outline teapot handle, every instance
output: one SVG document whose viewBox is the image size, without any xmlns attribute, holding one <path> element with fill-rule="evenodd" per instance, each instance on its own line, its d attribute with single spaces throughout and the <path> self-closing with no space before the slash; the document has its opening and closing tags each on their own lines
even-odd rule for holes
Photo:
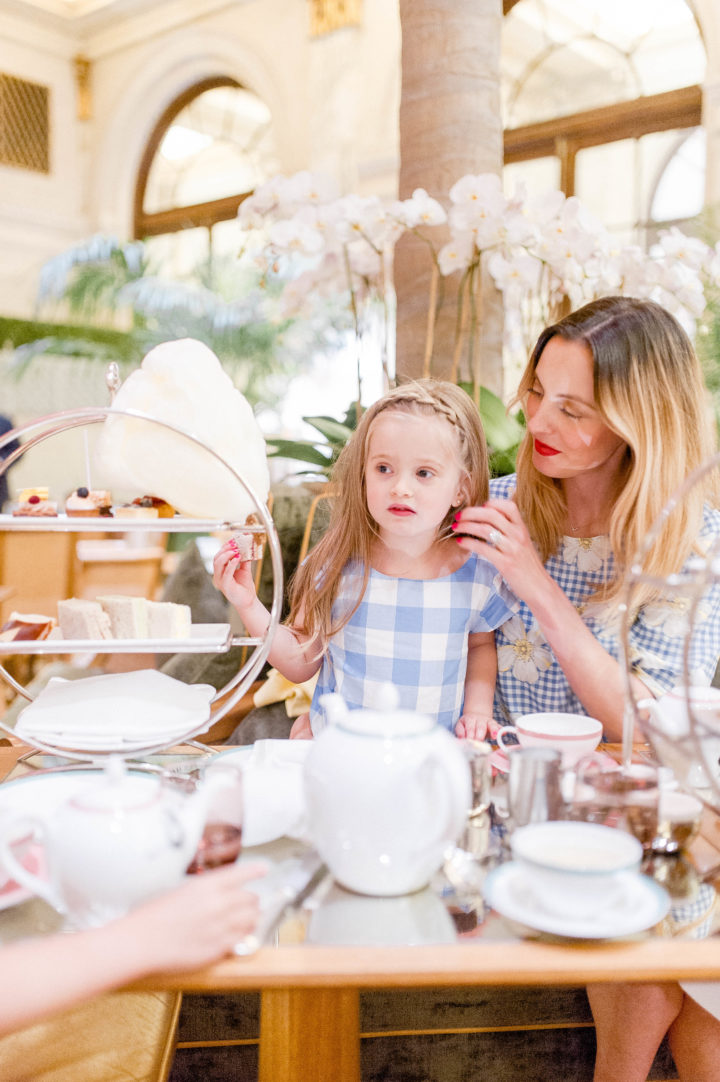
<svg viewBox="0 0 720 1082">
<path fill-rule="evenodd" d="M 4 823 L 0 831 L 0 862 L 13 880 L 44 900 L 61 915 L 67 916 L 67 909 L 61 897 L 49 880 L 31 872 L 18 860 L 12 849 L 12 844 L 21 836 L 32 834 L 33 840 L 39 842 L 47 853 L 47 826 L 43 820 L 29 816 L 24 816 Z"/>
<path fill-rule="evenodd" d="M 426 773 L 428 799 L 437 810 L 436 829 L 432 835 L 425 838 L 417 852 L 444 842 L 450 846 L 454 843 L 462 830 L 471 801 L 469 769 L 464 779 L 445 755 L 430 753 L 419 763 L 418 774 Z"/>
</svg>

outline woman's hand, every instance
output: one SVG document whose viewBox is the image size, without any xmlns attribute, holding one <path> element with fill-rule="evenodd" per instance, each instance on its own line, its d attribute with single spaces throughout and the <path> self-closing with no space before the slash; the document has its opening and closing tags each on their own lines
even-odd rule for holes
<svg viewBox="0 0 720 1082">
<path fill-rule="evenodd" d="M 236 864 L 186 878 L 181 886 L 141 905 L 115 924 L 115 935 L 128 934 L 134 946 L 127 949 L 136 951 L 145 971 L 181 971 L 208 964 L 232 952 L 235 945 L 256 928 L 259 914 L 259 896 L 252 891 L 252 881 L 266 875 L 267 864 Z M 112 925 L 108 925 L 108 936 L 113 937 Z"/>
<path fill-rule="evenodd" d="M 552 583 L 534 546 L 518 508 L 513 500 L 491 498 L 481 506 L 465 508 L 458 514 L 453 525 L 457 538 L 460 546 L 481 556 L 493 564 L 501 574 L 514 594 L 532 608 L 546 587 Z"/>
<path fill-rule="evenodd" d="M 250 561 L 241 561 L 235 542 L 231 539 L 219 549 L 213 560 L 213 585 L 220 590 L 231 604 L 240 612 L 249 608 L 257 598 L 252 573 L 252 565 Z"/>
</svg>

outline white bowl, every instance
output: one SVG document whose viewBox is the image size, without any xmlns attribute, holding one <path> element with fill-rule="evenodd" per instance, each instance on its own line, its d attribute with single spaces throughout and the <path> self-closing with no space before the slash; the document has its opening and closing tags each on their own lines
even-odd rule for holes
<svg viewBox="0 0 720 1082">
<path fill-rule="evenodd" d="M 521 867 L 530 890 L 546 911 L 581 918 L 598 913 L 616 902 L 621 894 L 624 874 L 638 870 L 643 854 L 641 843 L 626 831 L 597 824 L 573 821 L 552 821 L 540 823 L 532 823 L 517 829 L 511 836 L 512 855 Z"/>
</svg>

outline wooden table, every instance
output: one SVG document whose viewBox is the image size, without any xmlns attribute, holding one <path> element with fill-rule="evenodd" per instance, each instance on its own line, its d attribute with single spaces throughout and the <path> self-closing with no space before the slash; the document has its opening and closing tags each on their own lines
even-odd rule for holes
<svg viewBox="0 0 720 1082">
<path fill-rule="evenodd" d="M 255 990 L 261 993 L 259 1082 L 323 1082 L 327 1079 L 360 1082 L 359 1041 L 359 989 L 478 986 L 571 985 L 599 982 L 692 979 L 720 979 L 720 937 L 694 941 L 651 937 L 597 944 L 569 944 L 516 939 L 508 929 L 501 940 L 470 939 L 442 946 L 345 947 L 285 943 L 261 948 L 253 956 L 230 958 L 194 973 L 152 976 L 134 984 L 133 988 L 209 993 Z M 697 845 L 698 866 L 710 868 L 720 859 L 720 834 L 714 820 L 709 820 Z M 6 774 L 25 747 L 0 748 L 0 776 Z"/>
</svg>

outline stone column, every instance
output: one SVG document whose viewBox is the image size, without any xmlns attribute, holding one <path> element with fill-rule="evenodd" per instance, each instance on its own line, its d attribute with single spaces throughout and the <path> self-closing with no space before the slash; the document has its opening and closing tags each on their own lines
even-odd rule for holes
<svg viewBox="0 0 720 1082">
<path fill-rule="evenodd" d="M 399 0 L 402 40 L 402 77 L 400 115 L 400 198 L 407 198 L 419 186 L 447 206 L 447 193 L 454 182 L 467 173 L 500 172 L 502 165 L 502 121 L 500 103 L 500 41 L 502 21 L 502 0 Z M 425 245 L 417 238 L 405 236 L 397 246 L 395 256 L 395 284 L 397 296 L 397 372 L 402 377 L 417 377 L 422 373 L 433 263 Z M 479 381 L 498 393 L 502 393 L 502 308 L 496 290 L 484 284 L 480 306 L 482 314 L 475 351 L 480 357 Z M 434 340 L 432 375 L 447 377 L 451 369 L 456 333 L 457 296 L 460 276 L 457 272 L 443 280 Z"/>
</svg>

